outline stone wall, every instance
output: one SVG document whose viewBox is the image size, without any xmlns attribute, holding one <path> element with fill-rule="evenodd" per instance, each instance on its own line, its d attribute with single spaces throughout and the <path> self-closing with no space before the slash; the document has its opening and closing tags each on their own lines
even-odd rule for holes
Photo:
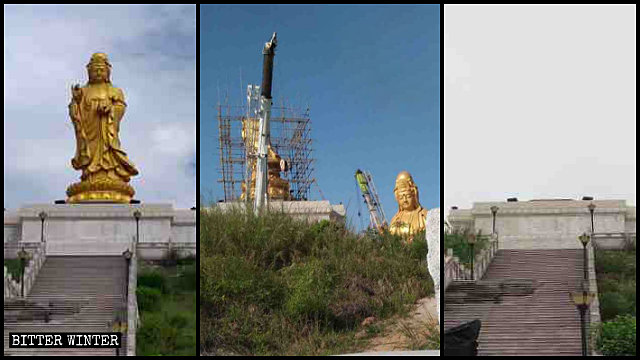
<svg viewBox="0 0 640 360">
<path fill-rule="evenodd" d="M 496 218 L 496 231 L 500 238 L 500 249 L 577 249 L 581 248 L 578 238 L 579 234 L 591 232 L 591 215 L 588 208 L 591 201 L 559 200 L 546 200 L 544 201 L 475 203 L 471 210 L 452 210 L 448 220 L 455 226 L 469 226 L 471 218 L 473 224 L 472 229 L 476 232 L 480 231 L 484 234 L 492 234 L 493 218 L 490 208 L 495 205 L 499 208 Z M 631 227 L 635 228 L 635 208 L 633 208 L 633 223 L 629 214 L 631 208 L 627 207 L 625 201 L 611 200 L 592 201 L 596 205 L 595 218 L 595 228 L 597 233 L 623 233 Z"/>
<path fill-rule="evenodd" d="M 626 224 L 626 231 L 630 233 L 636 233 L 636 209 L 637 208 L 633 207 L 628 209 L 627 213 Z"/>
<path fill-rule="evenodd" d="M 5 212 L 5 244 L 9 241 L 24 243 L 33 243 L 41 241 L 42 222 L 38 215 L 43 211 L 48 215 L 44 223 L 44 236 L 48 254 L 53 255 L 120 255 L 136 237 L 137 232 L 134 211 L 140 211 L 139 230 L 141 244 L 187 244 L 188 252 L 195 253 L 196 235 L 196 212 L 189 210 L 176 210 L 169 204 L 142 204 L 138 205 L 120 204 L 65 204 L 53 205 L 45 204 L 43 205 L 29 205 L 12 212 Z"/>
<path fill-rule="evenodd" d="M 4 243 L 17 242 L 20 237 L 19 221 L 19 217 L 15 214 L 11 212 L 6 212 L 5 210 L 4 217 Z"/>
</svg>

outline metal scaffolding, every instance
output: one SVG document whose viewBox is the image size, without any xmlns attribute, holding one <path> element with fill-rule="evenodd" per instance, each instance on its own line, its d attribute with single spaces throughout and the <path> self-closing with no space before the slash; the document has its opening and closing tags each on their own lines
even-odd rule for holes
<svg viewBox="0 0 640 360">
<path fill-rule="evenodd" d="M 255 95 L 259 93 L 259 86 L 248 85 L 247 104 L 243 106 L 233 106 L 226 102 L 218 105 L 219 152 L 220 162 L 218 183 L 222 183 L 225 202 L 237 201 L 241 199 L 243 184 L 249 188 L 252 174 L 255 169 L 255 149 L 250 146 L 258 132 L 251 129 L 245 132 L 246 139 L 242 138 L 243 121 L 255 119 L 259 105 Z M 282 100 L 279 104 L 274 103 L 271 109 L 271 146 L 276 153 L 289 164 L 289 170 L 280 176 L 289 182 L 291 199 L 295 201 L 309 200 L 311 186 L 313 182 L 314 162 L 312 155 L 311 122 L 308 108 L 304 110 L 289 106 Z"/>
</svg>

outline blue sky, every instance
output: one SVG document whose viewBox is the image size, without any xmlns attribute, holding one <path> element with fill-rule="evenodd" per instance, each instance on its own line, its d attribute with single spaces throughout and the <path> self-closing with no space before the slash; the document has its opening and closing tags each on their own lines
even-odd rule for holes
<svg viewBox="0 0 640 360">
<path fill-rule="evenodd" d="M 362 210 L 364 224 L 368 223 L 365 207 L 356 196 L 354 174 L 357 168 L 369 170 L 372 174 L 389 221 L 397 209 L 393 189 L 396 175 L 403 170 L 411 172 L 420 190 L 420 201 L 424 207 L 433 208 L 440 206 L 440 17 L 438 5 L 376 6 L 235 6 L 205 5 L 200 8 L 200 191 L 205 200 L 216 200 L 223 197 L 222 186 L 217 183 L 219 156 L 217 148 L 218 135 L 215 105 L 220 97 L 228 93 L 231 103 L 240 104 L 247 84 L 261 82 L 262 47 L 273 31 L 277 31 L 279 41 L 275 59 L 273 95 L 277 102 L 282 96 L 300 107 L 309 104 L 313 130 L 315 166 L 315 176 L 325 197 L 335 204 L 341 202 L 347 207 L 351 223 L 359 226 L 360 221 L 356 216 L 359 205 Z M 312 186 L 312 199 L 320 199 L 320 194 Z"/>
<path fill-rule="evenodd" d="M 169 203 L 182 208 L 190 208 L 196 204 L 196 10 L 194 5 L 182 6 L 10 6 L 4 5 L 4 207 L 12 210 L 28 203 L 48 203 L 65 198 L 66 187 L 79 180 L 80 172 L 73 170 L 70 164 L 76 146 L 73 127 L 68 117 L 67 106 L 70 100 L 70 86 L 75 83 L 86 84 L 86 66 L 93 52 L 106 52 L 113 67 L 112 83 L 124 91 L 128 107 L 121 126 L 122 147 L 141 173 L 131 181 L 137 193 L 135 197 L 147 203 Z"/>
</svg>

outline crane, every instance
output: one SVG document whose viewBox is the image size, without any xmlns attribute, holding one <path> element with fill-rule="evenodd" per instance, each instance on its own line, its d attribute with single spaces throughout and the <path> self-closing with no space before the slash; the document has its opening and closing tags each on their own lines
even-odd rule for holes
<svg viewBox="0 0 640 360">
<path fill-rule="evenodd" d="M 385 214 L 381 204 L 371 175 L 369 172 L 358 169 L 355 174 L 356 181 L 369 211 L 371 227 L 375 228 L 378 232 L 382 233 L 388 226 Z"/>
<path fill-rule="evenodd" d="M 272 91 L 273 61 L 277 44 L 276 33 L 274 32 L 270 41 L 265 44 L 263 51 L 263 69 L 260 102 L 259 137 L 257 153 L 256 170 L 255 198 L 254 209 L 257 213 L 267 202 L 267 188 L 268 184 L 267 165 L 268 148 L 270 133 L 270 120 L 272 100 L 271 89 Z"/>
</svg>

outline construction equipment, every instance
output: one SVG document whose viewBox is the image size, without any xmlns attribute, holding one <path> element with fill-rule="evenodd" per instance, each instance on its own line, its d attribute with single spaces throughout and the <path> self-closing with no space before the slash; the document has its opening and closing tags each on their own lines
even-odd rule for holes
<svg viewBox="0 0 640 360">
<path fill-rule="evenodd" d="M 271 93 L 272 87 L 273 61 L 277 44 L 276 33 L 274 32 L 270 41 L 266 43 L 263 52 L 263 72 L 260 101 L 260 111 L 259 134 L 258 149 L 256 165 L 256 174 L 255 197 L 254 209 L 257 213 L 263 206 L 267 205 L 267 184 L 268 180 L 267 165 L 268 148 L 270 131 L 269 123 L 271 112 L 272 98 Z"/>
<path fill-rule="evenodd" d="M 370 227 L 374 228 L 381 233 L 388 228 L 387 220 L 371 175 L 369 172 L 358 169 L 355 174 L 356 181 L 369 211 L 370 219 Z"/>
</svg>

